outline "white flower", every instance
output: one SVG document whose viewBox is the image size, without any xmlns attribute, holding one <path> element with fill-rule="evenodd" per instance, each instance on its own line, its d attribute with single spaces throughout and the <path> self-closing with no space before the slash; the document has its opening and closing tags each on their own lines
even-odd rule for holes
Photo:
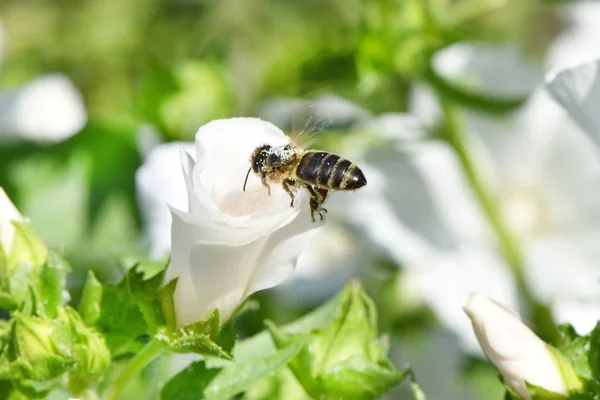
<svg viewBox="0 0 600 400">
<path fill-rule="evenodd" d="M 0 142 L 31 141 L 41 143 L 52 143 L 67 139 L 81 130 L 86 123 L 87 117 L 82 98 L 80 93 L 67 77 L 57 74 L 50 74 L 34 80 L 22 87 L 12 91 L 0 93 Z"/>
<path fill-rule="evenodd" d="M 172 219 L 167 204 L 174 208 L 188 211 L 188 197 L 185 180 L 181 167 L 181 148 L 187 153 L 195 155 L 195 147 L 193 143 L 176 142 L 157 145 L 148 152 L 143 164 L 136 173 L 136 186 L 144 227 L 144 236 L 150 251 L 150 256 L 154 259 L 164 259 L 171 250 L 171 223 Z"/>
<path fill-rule="evenodd" d="M 188 197 L 187 210 L 171 207 L 172 223 L 171 236 L 171 257 L 164 282 L 179 278 L 174 297 L 177 321 L 180 326 L 207 318 L 215 309 L 219 310 L 222 324 L 227 321 L 246 297 L 257 291 L 278 285 L 292 274 L 298 256 L 320 230 L 321 224 L 311 222 L 306 193 L 299 191 L 294 207 L 289 206 L 289 197 L 279 185 L 272 185 L 270 197 L 258 178 L 251 174 L 246 191 L 242 191 L 245 175 L 249 167 L 249 158 L 255 147 L 267 143 L 276 146 L 288 143 L 289 139 L 275 125 L 253 118 L 236 118 L 214 121 L 201 127 L 196 136 L 196 160 L 182 148 L 181 160 Z M 146 179 L 142 172 L 138 177 L 138 182 Z"/>
<path fill-rule="evenodd" d="M 559 104 L 560 104 L 567 110 L 570 115 L 589 136 L 594 141 L 596 145 L 600 147 L 600 115 L 597 110 L 600 106 L 600 59 L 596 59 L 591 61 L 565 69 L 556 69 L 549 72 L 546 76 L 546 87 Z M 600 51 L 597 56 L 600 58 Z"/>
<path fill-rule="evenodd" d="M 600 204 L 597 200 L 600 183 L 600 158 L 557 104 L 542 90 L 536 90 L 524 107 L 503 118 L 496 118 L 473 112 L 463 114 L 471 145 L 470 149 L 485 185 L 497 201 L 502 218 L 518 241 L 523 253 L 525 276 L 535 296 L 551 306 L 557 322 L 570 322 L 581 334 L 589 331 L 600 317 L 599 271 L 594 266 L 600 264 L 597 238 L 600 233 Z M 421 292 L 439 319 L 456 332 L 468 350 L 477 349 L 474 336 L 460 315 L 460 297 L 466 291 L 479 291 L 515 308 L 517 291 L 508 266 L 498 251 L 498 241 L 492 233 L 454 152 L 447 144 L 435 141 L 407 144 L 399 139 L 396 143 L 367 153 L 362 167 L 369 176 L 369 185 L 348 199 L 355 202 L 347 217 L 363 227 L 375 245 L 379 245 L 406 271 L 407 277 Z M 501 48 L 494 62 L 489 48 L 482 48 L 484 63 L 481 59 L 478 45 L 467 51 L 464 46 L 458 46 L 458 54 L 439 58 L 437 67 L 450 69 L 440 74 L 449 78 L 458 79 L 491 95 L 515 96 L 519 87 L 532 88 L 543 73 L 515 71 L 503 66 L 508 49 Z M 440 115 L 436 98 L 420 89 L 412 104 L 413 115 L 423 121 L 439 122 L 434 117 Z M 481 63 L 495 66 L 493 79 L 476 69 Z M 511 56 L 510 65 L 523 69 Z M 509 88 L 500 93 L 494 90 L 505 86 Z"/>
<path fill-rule="evenodd" d="M 5 254 L 9 253 L 14 239 L 15 229 L 11 221 L 23 221 L 23 218 L 4 190 L 0 186 L 0 244 Z"/>
<path fill-rule="evenodd" d="M 507 385 L 525 400 L 531 400 L 525 382 L 565 396 L 568 394 L 568 389 L 561 372 L 559 361 L 549 349 L 548 345 L 536 336 L 526 325 L 522 323 L 517 313 L 478 293 L 471 293 L 464 299 L 463 308 L 471 321 L 473 329 L 484 352 L 490 360 L 499 370 L 503 376 Z"/>
<path fill-rule="evenodd" d="M 341 97 L 334 95 L 325 95 L 313 101 L 296 98 L 276 97 L 271 99 L 263 104 L 258 113 L 260 117 L 281 127 L 288 127 L 298 131 L 308 128 L 309 130 L 313 128 L 321 129 L 330 126 L 339 128 L 342 127 L 348 127 L 355 123 L 366 120 L 370 117 L 370 113 L 365 109 L 354 103 Z"/>
</svg>

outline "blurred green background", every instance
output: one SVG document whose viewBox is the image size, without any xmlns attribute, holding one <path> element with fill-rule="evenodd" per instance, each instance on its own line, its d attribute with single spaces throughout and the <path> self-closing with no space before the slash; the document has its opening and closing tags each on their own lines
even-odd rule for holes
<svg viewBox="0 0 600 400">
<path fill-rule="evenodd" d="M 218 0 L 1 0 L 0 21 L 4 31 L 4 53 L 0 68 L 0 91 L 9 91 L 47 73 L 58 72 L 68 76 L 82 93 L 89 120 L 82 131 L 64 141 L 52 145 L 27 142 L 0 144 L 0 186 L 4 187 L 24 215 L 30 217 L 38 234 L 52 247 L 62 250 L 74 267 L 71 285 L 76 289 L 80 285 L 87 269 L 94 269 L 103 280 L 115 280 L 120 274 L 119 266 L 124 256 L 145 256 L 146 250 L 141 243 L 141 219 L 136 197 L 135 173 L 143 160 L 141 127 L 152 127 L 162 141 L 191 140 L 199 126 L 215 118 L 256 115 L 263 103 L 276 96 L 315 99 L 324 94 L 338 94 L 375 114 L 406 111 L 412 85 L 436 81 L 431 77 L 430 58 L 438 51 L 463 40 L 493 44 L 516 43 L 535 64 L 540 62 L 550 41 L 570 23 L 561 17 L 560 2 L 548 0 Z M 370 286 L 381 308 L 383 328 L 418 339 L 422 328 L 431 322 L 427 314 L 406 313 L 395 295 L 384 289 L 395 287 L 395 267 L 378 261 L 371 267 Z M 260 329 L 263 315 L 282 321 L 290 320 L 302 310 L 273 307 L 272 293 L 257 296 L 263 304 L 260 314 L 252 314 L 239 321 L 248 334 Z M 495 382 L 495 373 L 479 361 L 465 362 L 463 382 Z M 444 89 L 458 91 L 458 100 L 475 109 L 487 107 L 486 100 L 456 86 Z M 427 353 L 417 342 L 412 351 Z M 481 398 L 488 398 L 487 385 Z"/>
</svg>

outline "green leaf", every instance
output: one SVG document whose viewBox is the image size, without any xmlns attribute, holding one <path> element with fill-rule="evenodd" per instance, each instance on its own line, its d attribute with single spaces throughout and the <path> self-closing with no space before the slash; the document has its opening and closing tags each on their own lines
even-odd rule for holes
<svg viewBox="0 0 600 400">
<path fill-rule="evenodd" d="M 161 399 L 178 400 L 224 400 L 229 399 L 244 391 L 248 387 L 259 380 L 276 373 L 286 366 L 289 361 L 294 358 L 305 344 L 302 342 L 297 342 L 267 357 L 241 362 L 232 362 L 223 367 L 215 368 L 207 368 L 205 360 L 193 363 L 173 378 L 166 384 L 161 393 Z"/>
<path fill-rule="evenodd" d="M 103 287 L 103 292 L 100 310 L 101 314 L 96 324 L 97 329 L 105 335 L 106 341 L 113 357 L 129 353 L 134 353 L 140 350 L 149 338 L 150 334 L 144 317 L 138 306 L 138 304 L 129 291 L 126 280 L 115 286 L 108 285 Z"/>
<path fill-rule="evenodd" d="M 275 375 L 264 378 L 249 387 L 245 392 L 243 396 L 243 400 L 313 400 L 303 389 L 289 369 L 285 368 L 280 371 Z"/>
<path fill-rule="evenodd" d="M 278 328 L 282 331 L 288 333 L 306 333 L 312 330 L 322 328 L 328 325 L 334 317 L 337 309 L 340 294 L 318 308 L 295 321 Z M 238 342 L 234 350 L 235 359 L 241 361 L 255 358 L 259 358 L 265 355 L 275 353 L 276 349 L 270 337 L 269 332 L 264 331 L 252 337 Z"/>
<path fill-rule="evenodd" d="M 589 369 L 593 378 L 597 381 L 600 381 L 600 323 L 598 323 L 589 335 L 589 346 L 588 361 Z"/>
<path fill-rule="evenodd" d="M 176 330 L 176 316 L 174 304 L 173 296 L 176 286 L 178 278 L 172 280 L 166 285 L 159 289 L 158 295 L 159 299 L 161 305 L 162 313 L 165 323 L 167 331 L 172 331 Z"/>
<path fill-rule="evenodd" d="M 352 282 L 342 291 L 335 316 L 329 325 L 324 328 L 314 330 L 309 333 L 309 342 L 292 362 L 289 367 L 307 392 L 314 398 L 376 399 L 405 378 L 408 371 L 397 371 L 386 357 L 386 343 L 378 338 L 376 323 L 376 311 L 374 303 L 365 293 L 359 282 Z M 282 348 L 308 335 L 286 333 L 269 323 L 267 327 L 277 348 Z"/>
<path fill-rule="evenodd" d="M 126 279 L 129 291 L 135 300 L 142 314 L 151 333 L 156 332 L 159 328 L 165 324 L 162 313 L 160 300 L 158 296 L 159 290 L 162 284 L 164 275 L 164 264 L 147 262 L 142 264 L 137 264 L 133 267 L 129 269 Z"/>
<path fill-rule="evenodd" d="M 91 326 L 95 325 L 101 316 L 101 305 L 103 292 L 103 288 L 100 282 L 96 278 L 92 270 L 88 270 L 87 277 L 84 286 L 81 299 L 79 303 L 78 310 L 82 318 L 86 325 Z"/>
<path fill-rule="evenodd" d="M 205 360 L 192 363 L 187 367 L 172 378 L 166 383 L 161 392 L 161 399 L 168 400 L 200 400 L 206 398 L 203 392 L 212 380 L 221 372 L 222 368 L 207 368 Z"/>
</svg>

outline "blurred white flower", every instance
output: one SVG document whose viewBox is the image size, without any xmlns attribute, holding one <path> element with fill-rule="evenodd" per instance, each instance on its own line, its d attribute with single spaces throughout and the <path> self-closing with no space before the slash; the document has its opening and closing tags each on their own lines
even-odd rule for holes
<svg viewBox="0 0 600 400">
<path fill-rule="evenodd" d="M 600 106 L 600 59 L 595 59 L 566 69 L 556 69 L 549 72 L 546 76 L 546 86 L 549 91 L 557 102 L 564 107 L 573 119 L 589 136 L 600 148 L 600 114 L 598 110 Z M 600 57 L 600 51 L 598 55 Z"/>
<path fill-rule="evenodd" d="M 347 127 L 360 121 L 367 120 L 371 115 L 369 111 L 350 101 L 339 96 L 333 95 L 325 95 L 315 100 L 308 100 L 296 98 L 276 97 L 264 103 L 258 113 L 260 117 L 284 129 L 289 128 L 300 131 L 308 126 L 308 128 Z"/>
<path fill-rule="evenodd" d="M 466 131 L 470 134 L 471 150 L 479 172 L 499 205 L 501 216 L 518 240 L 523 252 L 526 278 L 534 294 L 542 301 L 550 305 L 558 322 L 571 322 L 580 333 L 590 331 L 600 317 L 600 273 L 596 267 L 600 262 L 596 237 L 600 234 L 600 204 L 597 200 L 600 183 L 600 159 L 575 126 L 543 90 L 537 89 L 525 106 L 506 117 L 494 117 L 475 112 L 465 112 Z M 460 314 L 460 299 L 466 291 L 478 291 L 498 299 L 513 308 L 517 307 L 515 282 L 498 250 L 497 240 L 492 233 L 453 150 L 444 143 L 429 142 L 409 144 L 399 140 L 395 144 L 368 152 L 361 167 L 369 176 L 369 185 L 347 200 L 354 202 L 347 217 L 364 228 L 374 244 L 383 247 L 396 262 L 405 267 L 407 279 L 420 288 L 425 300 L 443 323 L 455 331 L 468 350 L 478 349 L 473 334 Z M 507 52 L 519 52 L 514 48 L 500 48 L 495 59 L 493 49 L 474 45 L 446 49 L 436 62 L 441 75 L 467 84 L 488 94 L 507 97 L 520 95 L 538 84 L 543 74 L 513 56 L 507 57 Z M 431 92 L 419 87 L 411 105 L 411 112 L 419 120 L 437 124 L 441 115 L 438 102 Z"/>
<path fill-rule="evenodd" d="M 21 215 L 4 190 L 0 186 L 0 245 L 7 255 L 10 251 L 14 237 L 15 229 L 11 222 L 12 221 L 23 221 L 23 216 Z"/>
<path fill-rule="evenodd" d="M 222 324 L 227 321 L 246 297 L 255 292 L 280 284 L 292 274 L 298 256 L 308 245 L 321 228 L 321 224 L 311 222 L 306 194 L 300 191 L 293 209 L 289 207 L 289 195 L 276 185 L 272 185 L 270 197 L 258 178 L 251 175 L 245 193 L 242 189 L 250 155 L 256 146 L 263 144 L 280 145 L 288 143 L 289 138 L 273 125 L 255 118 L 236 118 L 214 121 L 201 127 L 196 136 L 196 163 L 190 154 L 181 148 L 181 161 L 188 198 L 187 207 L 171 208 L 172 225 L 171 232 L 171 257 L 164 282 L 179 278 L 174 297 L 178 326 L 205 319 L 215 310 L 219 310 Z M 150 162 L 138 173 L 138 185 L 144 186 L 152 175 Z M 161 145 L 151 152 L 149 159 L 161 160 L 161 151 L 168 155 L 172 150 Z M 165 190 L 164 184 L 167 180 L 159 179 L 155 191 Z M 175 181 L 168 183 L 174 191 L 179 184 Z"/>
<path fill-rule="evenodd" d="M 40 143 L 54 143 L 67 139 L 81 130 L 86 123 L 87 117 L 81 94 L 68 78 L 59 74 L 50 74 L 34 80 L 24 86 L 14 90 L 0 93 L 0 142 L 7 142 L 30 141 Z"/>
<path fill-rule="evenodd" d="M 517 313 L 478 293 L 471 293 L 464 298 L 463 308 L 471 321 L 473 329 L 484 352 L 489 359 L 498 369 L 504 378 L 507 385 L 523 399 L 530 400 L 531 398 L 525 382 L 562 395 L 567 395 L 569 389 L 576 389 L 572 385 L 580 388 L 581 383 L 577 380 L 573 382 L 566 382 L 561 368 L 572 368 L 566 360 L 559 359 L 549 346 L 535 335 L 526 325 L 522 323 Z"/>
<path fill-rule="evenodd" d="M 181 148 L 187 153 L 195 155 L 195 144 L 185 142 L 173 142 L 154 146 L 147 154 L 143 164 L 136 173 L 136 186 L 144 227 L 144 234 L 146 243 L 149 247 L 150 255 L 153 259 L 164 259 L 171 250 L 171 214 L 167 205 L 180 210 L 188 210 L 188 195 L 186 189 L 186 184 L 181 167 Z"/>
</svg>

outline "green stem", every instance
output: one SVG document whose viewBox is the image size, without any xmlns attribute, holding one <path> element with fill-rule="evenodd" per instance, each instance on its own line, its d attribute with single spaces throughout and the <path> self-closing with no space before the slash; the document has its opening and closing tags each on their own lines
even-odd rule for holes
<svg viewBox="0 0 600 400">
<path fill-rule="evenodd" d="M 543 339 L 556 345 L 558 338 L 558 332 L 550 311 L 547 306 L 539 302 L 532 293 L 526 280 L 524 272 L 524 263 L 521 249 L 517 241 L 501 217 L 498 206 L 485 183 L 479 174 L 468 147 L 468 139 L 460 123 L 460 112 L 457 106 L 449 99 L 441 96 L 442 109 L 445 120 L 445 132 L 447 141 L 452 145 L 464 170 L 466 177 L 475 193 L 489 222 L 495 233 L 502 253 L 508 264 L 515 278 L 518 288 L 523 300 L 527 306 L 536 332 Z"/>
<path fill-rule="evenodd" d="M 111 385 L 103 396 L 103 400 L 116 400 L 121 392 L 132 379 L 147 365 L 156 357 L 163 347 L 157 341 L 151 341 L 133 358 L 121 374 Z"/>
</svg>

